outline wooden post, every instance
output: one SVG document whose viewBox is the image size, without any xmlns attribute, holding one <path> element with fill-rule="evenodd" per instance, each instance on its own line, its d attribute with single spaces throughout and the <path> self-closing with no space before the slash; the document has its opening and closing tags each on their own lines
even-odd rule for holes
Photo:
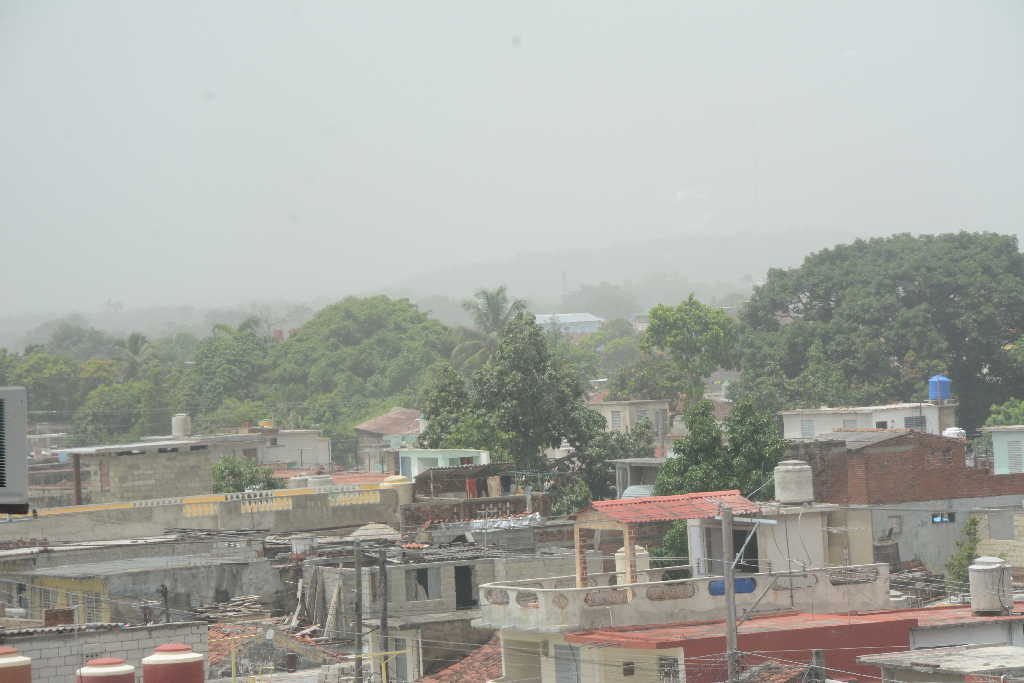
<svg viewBox="0 0 1024 683">
<path fill-rule="evenodd" d="M 582 588 L 586 587 L 587 579 L 587 572 L 586 561 L 583 547 L 581 529 L 580 525 L 574 525 L 574 532 L 576 569 L 576 588 Z"/>
<path fill-rule="evenodd" d="M 73 480 L 74 484 L 73 503 L 75 505 L 80 505 L 83 503 L 82 496 L 82 488 L 81 465 L 80 454 L 74 453 L 72 456 Z"/>
</svg>

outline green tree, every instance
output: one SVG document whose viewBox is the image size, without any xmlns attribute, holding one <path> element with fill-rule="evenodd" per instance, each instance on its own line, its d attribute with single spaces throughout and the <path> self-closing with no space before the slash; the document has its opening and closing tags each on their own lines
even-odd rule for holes
<svg viewBox="0 0 1024 683">
<path fill-rule="evenodd" d="M 22 356 L 11 373 L 11 379 L 15 385 L 25 386 L 28 391 L 29 409 L 35 411 L 53 411 L 63 418 L 70 416 L 77 404 L 77 394 L 78 368 L 71 359 L 55 355 L 36 347 Z"/>
<path fill-rule="evenodd" d="M 799 268 L 769 271 L 766 283 L 756 289 L 743 311 L 742 380 L 732 386 L 732 396 L 748 396 L 768 409 L 834 404 L 868 404 L 924 397 L 928 377 L 938 371 L 948 372 L 960 405 L 958 416 L 968 431 L 982 424 L 989 406 L 1009 399 L 1013 388 L 1024 384 L 1024 370 L 1012 356 L 1024 315 L 1024 259 L 1013 237 L 988 233 L 965 233 L 915 236 L 904 234 L 841 245 L 809 255 Z"/>
<path fill-rule="evenodd" d="M 217 409 L 201 416 L 196 423 L 197 430 L 201 433 L 214 433 L 228 429 L 237 429 L 247 422 L 254 424 L 258 423 L 260 419 L 268 419 L 272 417 L 272 412 L 265 403 L 258 401 L 227 398 Z"/>
<path fill-rule="evenodd" d="M 46 346 L 47 351 L 55 355 L 71 358 L 76 361 L 83 361 L 94 358 L 109 359 L 116 357 L 118 350 L 118 341 L 116 337 L 89 326 L 81 318 L 71 318 L 55 322 L 49 336 Z"/>
<path fill-rule="evenodd" d="M 610 461 L 623 458 L 654 457 L 655 453 L 653 428 L 646 419 L 629 431 L 606 431 L 604 418 L 597 412 L 584 408 L 586 412 L 578 419 L 585 425 L 583 432 L 589 436 L 575 448 L 573 453 L 557 462 L 556 470 L 570 474 L 573 479 L 583 482 L 589 490 L 591 499 L 597 500 L 612 497 L 614 493 L 614 473 Z"/>
<path fill-rule="evenodd" d="M 669 495 L 703 491 L 738 489 L 748 494 L 760 489 L 762 498 L 771 495 L 770 480 L 773 469 L 783 455 L 784 444 L 772 415 L 758 410 L 747 399 L 737 402 L 723 429 L 714 418 L 713 405 L 708 401 L 702 400 L 691 408 L 685 418 L 689 434 L 673 444 L 677 457 L 668 459 L 659 472 L 655 490 L 657 495 Z"/>
<path fill-rule="evenodd" d="M 644 334 L 643 342 L 645 346 L 665 352 L 672 359 L 695 392 L 697 387 L 702 387 L 704 379 L 718 369 L 735 367 L 737 360 L 738 329 L 736 324 L 723 310 L 702 304 L 691 294 L 688 299 L 674 307 L 659 304 L 650 310 L 650 323 Z M 694 397 L 703 394 L 691 393 Z"/>
<path fill-rule="evenodd" d="M 950 585 L 950 592 L 963 592 L 963 588 L 969 581 L 969 567 L 977 555 L 977 547 L 979 540 L 978 526 L 979 522 L 977 517 L 972 516 L 965 524 L 961 533 L 961 537 L 956 543 L 956 550 L 946 565 L 947 579 Z"/>
<path fill-rule="evenodd" d="M 135 379 L 141 374 L 146 360 L 146 356 L 150 351 L 150 340 L 144 335 L 137 332 L 132 332 L 124 341 L 121 350 L 120 356 L 123 362 L 125 377 L 130 380 Z"/>
<path fill-rule="evenodd" d="M 213 466 L 214 492 L 221 493 L 227 493 L 256 490 L 270 490 L 282 487 L 282 482 L 273 477 L 272 469 L 261 467 L 249 459 L 236 456 L 226 456 L 219 459 Z"/>
<path fill-rule="evenodd" d="M 986 426 L 995 426 L 1018 425 L 1024 424 L 1024 399 L 1016 399 L 1013 398 L 1003 403 L 992 406 L 988 417 L 985 423 Z"/>
<path fill-rule="evenodd" d="M 452 361 L 459 367 L 474 370 L 480 367 L 494 352 L 500 338 L 509 322 L 517 315 L 526 311 L 526 301 L 522 299 L 510 299 L 504 285 L 491 290 L 483 288 L 476 291 L 473 298 L 462 303 L 463 309 L 471 316 L 474 330 L 464 333 L 464 337 L 453 350 Z"/>
<path fill-rule="evenodd" d="M 579 479 L 567 478 L 556 483 L 548 492 L 552 497 L 552 505 L 551 510 L 552 514 L 558 516 L 575 514 L 590 504 L 592 498 L 590 490 L 584 481 Z"/>
<path fill-rule="evenodd" d="M 665 399 L 685 405 L 703 395 L 703 382 L 695 382 L 691 376 L 686 374 L 673 359 L 663 353 L 655 352 L 645 352 L 640 358 L 622 368 L 609 379 L 609 399 L 614 400 L 624 400 Z"/>
<path fill-rule="evenodd" d="M 82 405 L 75 411 L 72 423 L 72 439 L 80 445 L 98 445 L 135 440 L 141 436 L 143 423 L 142 402 L 144 387 L 139 381 L 120 384 L 104 384 L 92 390 L 86 397 Z"/>
<path fill-rule="evenodd" d="M 218 325 L 211 336 L 201 341 L 195 355 L 194 392 L 198 402 L 197 408 L 200 413 L 210 412 L 218 407 L 228 398 L 252 398 L 257 395 L 259 382 L 267 366 L 270 347 L 270 338 L 259 334 L 257 324 L 248 320 L 236 328 L 225 325 Z"/>
</svg>

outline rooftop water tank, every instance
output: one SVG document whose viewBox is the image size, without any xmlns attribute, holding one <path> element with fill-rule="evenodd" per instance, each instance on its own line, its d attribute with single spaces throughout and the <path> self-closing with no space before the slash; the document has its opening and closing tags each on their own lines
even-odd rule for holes
<svg viewBox="0 0 1024 683">
<path fill-rule="evenodd" d="M 205 671 L 204 656 L 193 651 L 189 645 L 178 643 L 158 645 L 151 655 L 142 659 L 143 679 L 144 683 L 203 683 L 205 679 Z"/>
<path fill-rule="evenodd" d="M 644 547 L 635 545 L 633 550 L 636 573 L 636 582 L 643 583 L 649 581 L 650 558 L 650 554 Z M 626 584 L 626 566 L 625 547 L 621 547 L 615 554 L 615 558 L 616 572 L 618 577 L 617 581 L 621 584 Z"/>
<path fill-rule="evenodd" d="M 966 431 L 964 429 L 957 427 L 950 427 L 943 430 L 942 436 L 947 438 L 966 439 L 967 437 Z"/>
<path fill-rule="evenodd" d="M 32 678 L 31 673 L 31 658 L 20 655 L 15 648 L 6 646 L 0 646 L 0 679 L 7 683 L 31 683 Z"/>
<path fill-rule="evenodd" d="M 76 683 L 135 683 L 136 679 L 134 667 L 121 658 L 97 658 L 87 662 L 85 666 L 76 671 Z"/>
<path fill-rule="evenodd" d="M 800 460 L 787 460 L 779 463 L 774 469 L 775 501 L 786 504 L 798 504 L 814 502 L 813 479 L 812 470 L 809 464 Z"/>
<path fill-rule="evenodd" d="M 944 400 L 949 400 L 951 397 L 951 381 L 948 377 L 938 374 L 931 377 L 928 382 L 929 392 L 929 400 L 933 401 Z"/>
<path fill-rule="evenodd" d="M 1011 571 L 1009 565 L 1001 558 L 986 556 L 975 559 L 969 568 L 970 599 L 972 612 L 976 614 L 1006 614 L 1012 605 L 1011 582 Z"/>
</svg>

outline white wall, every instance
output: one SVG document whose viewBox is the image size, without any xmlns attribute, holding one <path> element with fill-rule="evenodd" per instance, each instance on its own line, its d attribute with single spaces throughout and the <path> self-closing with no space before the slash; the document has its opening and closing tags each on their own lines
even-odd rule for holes
<svg viewBox="0 0 1024 683">
<path fill-rule="evenodd" d="M 330 439 L 313 430 L 280 430 L 276 436 L 277 444 L 266 446 L 260 453 L 260 463 L 291 463 L 299 467 L 315 467 L 321 465 L 329 465 L 331 461 L 331 446 Z"/>
<path fill-rule="evenodd" d="M 921 408 L 915 407 L 885 409 L 872 412 L 844 411 L 789 413 L 783 413 L 784 439 L 804 439 L 800 425 L 803 420 L 813 420 L 815 436 L 827 434 L 838 430 L 854 428 L 859 429 L 867 429 L 876 428 L 876 423 L 884 421 L 887 429 L 905 429 L 904 418 L 921 415 L 925 417 L 925 432 L 939 435 L 944 427 L 953 426 L 953 406 L 944 406 L 949 415 L 940 420 L 940 405 L 922 404 Z"/>
</svg>

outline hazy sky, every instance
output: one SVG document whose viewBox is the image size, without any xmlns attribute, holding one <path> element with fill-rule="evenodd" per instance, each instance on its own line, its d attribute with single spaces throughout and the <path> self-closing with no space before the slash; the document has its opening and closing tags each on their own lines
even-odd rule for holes
<svg viewBox="0 0 1024 683">
<path fill-rule="evenodd" d="M 268 296 L 297 299 L 369 289 L 418 272 L 525 251 L 611 244 L 673 234 L 793 230 L 842 234 L 982 228 L 1017 234 L 1024 230 L 1022 107 L 1024 87 L 1024 5 L 1019 0 L 735 2 L 720 0 L 533 2 L 341 2 L 0 0 L 0 287 L 0 313 L 99 306 L 102 302 L 218 304 Z"/>
</svg>

